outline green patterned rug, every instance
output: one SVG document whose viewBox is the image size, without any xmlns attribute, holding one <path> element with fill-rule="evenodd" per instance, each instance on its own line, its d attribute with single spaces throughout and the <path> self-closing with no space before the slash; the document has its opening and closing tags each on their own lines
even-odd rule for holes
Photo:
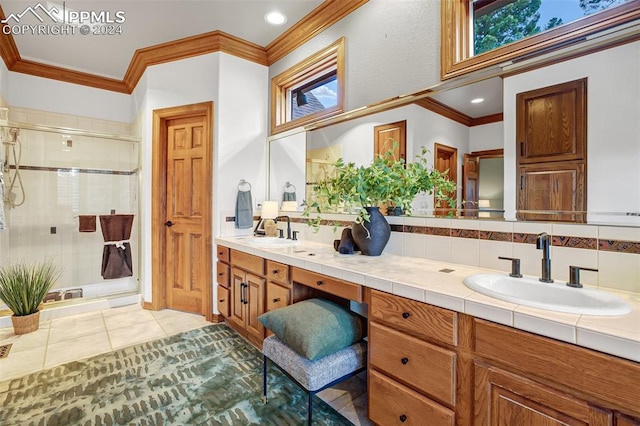
<svg viewBox="0 0 640 426">
<path fill-rule="evenodd" d="M 203 328 L 52 368 L 0 383 L 0 425 L 213 425 L 305 425 L 307 413 L 307 395 L 276 368 L 269 368 L 269 404 L 262 404 L 262 354 L 224 324 L 207 326 Z M 314 425 L 350 425 L 348 421 L 316 397 L 314 401 Z"/>
</svg>

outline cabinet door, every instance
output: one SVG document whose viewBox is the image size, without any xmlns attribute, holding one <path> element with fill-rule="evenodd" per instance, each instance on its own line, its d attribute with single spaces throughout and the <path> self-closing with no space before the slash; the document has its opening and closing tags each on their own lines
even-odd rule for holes
<svg viewBox="0 0 640 426">
<path fill-rule="evenodd" d="M 233 267 L 231 271 L 230 304 L 230 310 L 228 320 L 236 325 L 237 327 L 244 328 L 246 323 L 245 316 L 245 297 L 246 291 L 245 284 L 246 286 L 245 279 L 246 273 L 243 271 Z"/>
<path fill-rule="evenodd" d="M 220 314 L 226 318 L 230 317 L 229 316 L 230 310 L 230 292 L 228 288 L 219 285 L 217 289 L 217 309 Z"/>
<path fill-rule="evenodd" d="M 584 160 L 586 150 L 586 79 L 574 81 L 521 93 L 516 96 L 517 136 L 518 164 L 526 164 L 550 162 Z"/>
<path fill-rule="evenodd" d="M 585 222 L 586 198 L 585 183 L 585 167 L 583 162 L 562 162 L 540 165 L 519 167 L 518 219 L 531 220 Z M 525 211 L 539 211 L 542 213 L 529 213 Z"/>
<path fill-rule="evenodd" d="M 491 366 L 475 363 L 475 408 L 476 425 L 497 426 L 526 425 L 531 426 L 579 426 L 589 425 L 598 426 L 613 426 L 613 416 L 610 411 L 597 408 L 582 400 L 531 380 L 499 369 Z"/>
<path fill-rule="evenodd" d="M 265 279 L 251 274 L 246 274 L 245 305 L 245 316 L 245 326 L 249 335 L 254 337 L 260 343 L 264 338 L 264 328 L 257 318 L 264 312 L 264 297 Z"/>
</svg>

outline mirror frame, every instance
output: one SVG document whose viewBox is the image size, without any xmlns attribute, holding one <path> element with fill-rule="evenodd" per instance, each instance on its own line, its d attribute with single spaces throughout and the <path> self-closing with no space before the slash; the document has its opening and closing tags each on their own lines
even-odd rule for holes
<svg viewBox="0 0 640 426">
<path fill-rule="evenodd" d="M 471 56 L 471 30 L 468 21 L 470 0 L 442 0 L 441 5 L 441 79 L 445 80 L 485 68 L 492 65 L 496 65 L 517 59 L 521 60 L 552 51 L 587 40 L 594 34 L 636 20 L 640 18 L 640 0 L 632 0 L 628 2 L 579 19 L 563 25 L 477 55 Z"/>
</svg>

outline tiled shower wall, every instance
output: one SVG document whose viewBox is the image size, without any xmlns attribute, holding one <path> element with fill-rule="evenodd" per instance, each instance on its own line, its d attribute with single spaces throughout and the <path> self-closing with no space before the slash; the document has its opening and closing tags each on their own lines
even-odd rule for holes
<svg viewBox="0 0 640 426">
<path fill-rule="evenodd" d="M 545 232 L 552 236 L 551 258 L 552 278 L 559 281 L 569 281 L 569 265 L 596 268 L 598 272 L 581 271 L 581 282 L 588 285 L 640 294 L 640 227 L 633 227 L 535 222 L 516 222 L 489 220 L 412 217 L 386 217 L 392 228 L 391 238 L 385 249 L 387 253 L 510 272 L 510 261 L 498 260 L 498 256 L 520 258 L 522 274 L 540 277 L 542 252 L 536 249 L 535 240 L 538 233 Z M 342 227 L 334 231 L 332 226 L 322 226 L 318 234 L 309 228 L 299 213 L 289 213 L 292 218 L 292 228 L 300 231 L 299 239 L 332 244 L 334 239 L 340 238 Z M 326 219 L 340 221 L 341 226 L 351 224 L 352 217 L 344 215 L 326 215 Z M 224 236 L 242 235 L 231 223 L 222 230 Z"/>
<path fill-rule="evenodd" d="M 22 145 L 20 174 L 25 190 L 25 204 L 14 208 L 4 207 L 9 224 L 0 246 L 0 264 L 17 261 L 36 261 L 50 259 L 62 267 L 63 273 L 55 288 L 70 288 L 99 283 L 112 284 L 100 276 L 104 242 L 98 218 L 96 232 L 87 233 L 78 231 L 78 215 L 100 215 L 112 212 L 136 214 L 131 239 L 132 256 L 134 264 L 134 284 L 138 271 L 138 171 L 138 154 L 139 144 L 135 142 L 21 129 L 19 138 Z M 9 119 L 13 122 L 47 125 L 124 135 L 130 134 L 129 124 L 12 107 Z M 122 283 L 113 283 L 113 287 L 122 290 Z M 19 190 L 14 190 L 19 201 L 21 194 Z"/>
</svg>

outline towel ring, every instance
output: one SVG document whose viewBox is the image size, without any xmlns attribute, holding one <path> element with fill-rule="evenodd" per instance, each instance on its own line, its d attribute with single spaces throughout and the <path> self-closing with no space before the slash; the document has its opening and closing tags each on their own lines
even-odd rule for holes
<svg viewBox="0 0 640 426">
<path fill-rule="evenodd" d="M 285 184 L 284 191 L 287 192 L 295 193 L 296 192 L 296 188 L 295 185 L 291 184 L 290 182 L 286 182 Z M 293 187 L 293 189 L 292 191 L 288 191 L 286 190 L 290 188 Z"/>
<path fill-rule="evenodd" d="M 244 179 L 241 179 L 238 185 L 238 189 L 241 189 L 241 186 L 246 185 L 248 185 L 249 189 L 247 190 L 251 190 L 252 189 L 251 184 Z"/>
</svg>

